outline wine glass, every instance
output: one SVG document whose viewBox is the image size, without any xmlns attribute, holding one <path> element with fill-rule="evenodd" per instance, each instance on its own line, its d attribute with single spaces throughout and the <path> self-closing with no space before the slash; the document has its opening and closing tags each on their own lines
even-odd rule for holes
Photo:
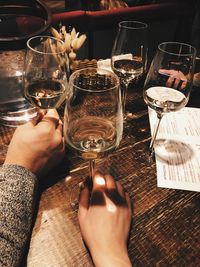
<svg viewBox="0 0 200 267">
<path fill-rule="evenodd" d="M 118 31 L 113 47 L 111 57 L 111 67 L 114 72 L 120 79 L 122 90 L 122 102 L 124 115 L 124 119 L 131 119 L 132 114 L 130 110 L 126 110 L 126 100 L 128 88 L 130 82 L 135 83 L 138 79 L 140 77 L 144 74 L 146 70 L 147 60 L 147 28 L 148 28 L 147 24 L 142 22 L 136 21 L 123 21 L 119 23 Z"/>
<path fill-rule="evenodd" d="M 93 177 L 95 166 L 95 159 L 104 157 L 109 152 L 117 148 L 122 137 L 123 127 L 123 120 L 121 100 L 120 82 L 117 76 L 110 71 L 98 68 L 86 68 L 75 71 L 70 77 L 69 82 L 69 86 L 72 91 L 72 96 L 66 103 L 64 117 L 64 137 L 67 144 L 72 148 L 79 152 L 80 156 L 85 160 L 89 160 L 89 177 Z M 75 208 L 78 201 L 79 188 L 78 186 L 72 189 L 70 202 L 73 208 Z"/>
<path fill-rule="evenodd" d="M 143 96 L 146 103 L 149 107 L 156 111 L 158 122 L 153 133 L 150 145 L 150 151 L 152 155 L 154 152 L 154 145 L 158 131 L 161 120 L 164 114 L 170 112 L 177 111 L 184 107 L 188 102 L 192 87 L 193 82 L 193 78 L 195 63 L 196 49 L 188 44 L 176 42 L 166 42 L 159 44 L 157 51 L 153 59 L 144 84 Z"/>
<path fill-rule="evenodd" d="M 68 95 L 69 91 L 67 90 L 68 86 L 69 71 L 68 60 L 66 53 L 64 51 L 64 43 L 60 40 L 50 36 L 36 36 L 31 38 L 27 42 L 27 50 L 25 58 L 24 83 L 24 94 L 27 100 L 35 106 L 41 109 L 50 109 L 57 108 L 61 105 Z"/>
</svg>

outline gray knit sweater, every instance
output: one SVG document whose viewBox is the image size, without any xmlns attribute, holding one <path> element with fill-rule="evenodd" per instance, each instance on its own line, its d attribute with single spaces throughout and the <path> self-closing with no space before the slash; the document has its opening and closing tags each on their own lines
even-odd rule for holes
<svg viewBox="0 0 200 267">
<path fill-rule="evenodd" d="M 5 165 L 0 168 L 0 267 L 8 267 L 19 266 L 24 251 L 30 236 L 31 227 L 34 209 L 36 194 L 37 182 L 37 178 L 34 174 L 22 167 L 15 165 Z"/>
</svg>

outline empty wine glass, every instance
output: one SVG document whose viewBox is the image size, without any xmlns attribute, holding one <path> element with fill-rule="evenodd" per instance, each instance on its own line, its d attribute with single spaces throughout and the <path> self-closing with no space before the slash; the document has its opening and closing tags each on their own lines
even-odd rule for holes
<svg viewBox="0 0 200 267">
<path fill-rule="evenodd" d="M 159 44 L 158 48 L 147 75 L 144 85 L 143 95 L 146 103 L 149 107 L 156 111 L 158 120 L 157 126 L 156 126 L 151 139 L 150 147 L 151 155 L 154 151 L 154 142 L 155 142 L 159 127 L 162 118 L 165 113 L 171 112 L 179 110 L 185 106 L 188 102 L 192 87 L 193 82 L 193 78 L 195 63 L 196 49 L 188 44 L 176 42 L 166 42 Z"/>
<path fill-rule="evenodd" d="M 64 43 L 60 40 L 50 36 L 37 36 L 30 38 L 27 42 L 27 50 L 25 59 L 24 82 L 24 94 L 27 100 L 33 104 L 33 105 L 42 109 L 49 109 L 58 108 L 63 102 L 66 98 L 69 93 L 67 89 L 69 72 L 68 59 L 63 47 Z"/>
<path fill-rule="evenodd" d="M 147 24 L 142 22 L 136 21 L 123 21 L 119 23 L 118 31 L 113 47 L 111 57 L 111 65 L 112 69 L 116 75 L 120 78 L 122 89 L 122 98 L 124 117 L 125 120 L 132 117 L 131 110 L 126 110 L 126 99 L 128 87 L 130 82 L 136 82 L 140 76 L 144 74 L 146 70 L 147 56 Z"/>
<path fill-rule="evenodd" d="M 89 177 L 91 178 L 93 175 L 95 167 L 95 159 L 102 157 L 109 152 L 117 148 L 122 137 L 123 125 L 120 84 L 119 86 L 119 78 L 112 72 L 98 68 L 85 68 L 74 72 L 70 77 L 69 82 L 70 89 L 72 90 L 72 97 L 66 102 L 64 118 L 64 136 L 66 143 L 78 152 L 82 158 L 89 161 Z M 72 190 L 71 197 L 71 203 L 72 207 L 76 207 L 79 191 L 78 185 Z"/>
</svg>

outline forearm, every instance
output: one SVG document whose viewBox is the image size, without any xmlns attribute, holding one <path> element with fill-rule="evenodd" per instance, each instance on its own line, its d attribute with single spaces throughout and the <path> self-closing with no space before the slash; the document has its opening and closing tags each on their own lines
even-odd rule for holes
<svg viewBox="0 0 200 267">
<path fill-rule="evenodd" d="M 22 167 L 15 165 L 4 165 L 0 170 L 0 215 L 1 213 L 0 221 L 0 266 L 8 267 L 17 266 L 19 265 L 22 256 L 26 245 L 30 236 L 30 233 L 33 215 L 36 193 L 37 184 L 37 180 L 36 176 L 27 170 Z"/>
</svg>

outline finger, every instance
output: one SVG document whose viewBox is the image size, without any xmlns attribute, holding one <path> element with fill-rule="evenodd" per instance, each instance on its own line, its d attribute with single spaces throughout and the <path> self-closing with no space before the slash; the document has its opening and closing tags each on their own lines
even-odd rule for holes
<svg viewBox="0 0 200 267">
<path fill-rule="evenodd" d="M 125 196 L 128 210 L 128 212 L 130 223 L 131 225 L 131 219 L 133 212 L 133 205 L 129 196 L 126 192 L 125 194 L 127 195 Z"/>
<path fill-rule="evenodd" d="M 59 122 L 58 120 L 54 118 L 50 118 L 46 117 L 47 118 L 43 118 L 36 126 L 37 127 L 44 127 L 52 129 L 52 128 L 55 129 L 56 129 L 59 123 Z"/>
<path fill-rule="evenodd" d="M 120 206 L 125 206 L 126 204 L 126 202 L 123 188 L 122 187 L 119 182 L 115 182 L 114 178 L 111 175 L 107 174 L 106 176 L 105 174 L 106 182 L 106 191 L 105 193 L 108 199 L 109 198 L 115 205 Z"/>
<path fill-rule="evenodd" d="M 106 186 L 108 190 L 111 189 L 117 189 L 115 180 L 114 179 L 110 174 L 106 174 L 105 176 L 106 182 Z"/>
<path fill-rule="evenodd" d="M 117 189 L 119 193 L 122 197 L 125 197 L 125 193 L 124 189 L 121 184 L 117 181 L 116 183 Z"/>
<path fill-rule="evenodd" d="M 59 115 L 55 109 L 51 109 L 47 111 L 47 112 L 40 122 L 38 124 L 41 128 L 41 126 L 50 127 L 56 129 L 58 127 L 60 120 Z"/>
<path fill-rule="evenodd" d="M 125 192 L 125 197 L 128 208 L 131 212 L 132 214 L 132 207 L 130 198 L 128 194 L 128 193 Z"/>
<path fill-rule="evenodd" d="M 39 110 L 38 108 L 37 113 L 37 115 L 32 119 L 28 122 L 27 123 L 28 126 L 34 126 L 38 124 L 42 119 L 46 113 L 47 112 L 43 110 Z"/>
<path fill-rule="evenodd" d="M 85 207 L 83 208 L 88 209 L 89 205 L 90 191 L 88 186 L 86 185 L 88 184 L 84 184 L 84 185 L 81 190 L 79 198 L 79 207 Z"/>
<path fill-rule="evenodd" d="M 105 179 L 103 175 L 99 172 L 96 172 L 93 177 L 93 184 L 91 196 L 90 202 L 90 206 L 97 206 L 104 205 L 105 203 L 104 192 L 105 194 Z"/>
<path fill-rule="evenodd" d="M 61 120 L 59 120 L 56 130 L 62 135 L 63 135 L 63 124 Z"/>
<path fill-rule="evenodd" d="M 181 89 L 184 89 L 187 85 L 187 81 L 183 81 L 181 87 Z"/>
<path fill-rule="evenodd" d="M 159 69 L 158 73 L 159 72 L 161 74 L 170 74 L 168 75 L 172 74 L 172 71 L 171 70 L 163 69 Z"/>
<path fill-rule="evenodd" d="M 98 190 L 104 190 L 105 188 L 105 184 L 106 184 L 104 176 L 99 172 L 95 172 L 94 176 L 93 177 L 93 191 Z"/>
<path fill-rule="evenodd" d="M 79 202 L 78 217 L 81 218 L 79 217 L 84 217 L 89 207 L 90 193 L 90 192 L 87 186 L 86 186 L 81 190 L 79 198 Z"/>
<path fill-rule="evenodd" d="M 64 139 L 60 136 L 58 136 L 58 141 L 57 142 L 58 144 L 56 148 L 57 150 L 58 151 L 62 153 L 63 152 L 64 154 L 65 150 L 65 146 Z"/>
<path fill-rule="evenodd" d="M 180 84 L 181 80 L 177 78 L 176 79 L 175 77 L 174 88 L 178 88 L 178 87 Z"/>
<path fill-rule="evenodd" d="M 172 76 L 170 76 L 167 81 L 166 84 L 167 87 L 172 87 L 174 82 L 174 77 Z"/>
<path fill-rule="evenodd" d="M 54 118 L 58 120 L 60 119 L 59 115 L 56 109 L 51 109 L 47 110 L 47 112 L 45 116 L 48 117 Z"/>
</svg>

